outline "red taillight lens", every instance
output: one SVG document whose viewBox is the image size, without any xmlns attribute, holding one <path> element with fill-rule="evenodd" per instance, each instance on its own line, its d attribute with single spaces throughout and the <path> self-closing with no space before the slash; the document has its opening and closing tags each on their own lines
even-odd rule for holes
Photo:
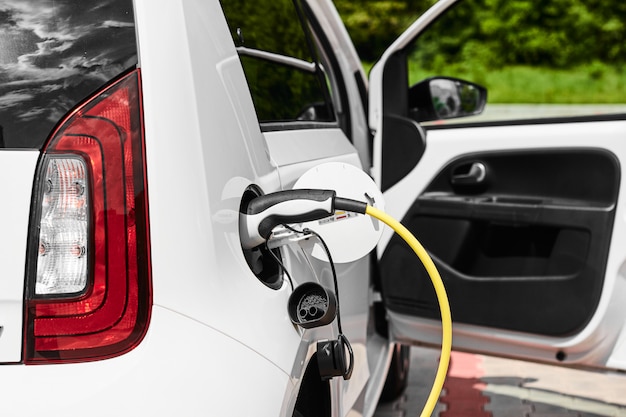
<svg viewBox="0 0 626 417">
<path fill-rule="evenodd" d="M 32 363 L 95 360 L 115 356 L 131 350 L 141 341 L 148 325 L 151 307 L 151 286 L 144 146 L 139 70 L 135 70 L 100 92 L 70 115 L 55 132 L 47 144 L 37 178 L 35 208 L 37 212 L 29 254 L 29 279 L 25 362 Z"/>
</svg>

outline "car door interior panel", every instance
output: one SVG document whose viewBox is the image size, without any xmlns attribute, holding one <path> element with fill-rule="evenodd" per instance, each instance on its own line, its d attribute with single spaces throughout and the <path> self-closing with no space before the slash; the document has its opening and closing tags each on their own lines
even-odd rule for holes
<svg viewBox="0 0 626 417">
<path fill-rule="evenodd" d="M 408 211 L 403 222 L 420 240 L 434 259 L 448 290 L 454 320 L 463 323 L 550 336 L 567 336 L 579 332 L 592 317 L 601 295 L 620 180 L 619 160 L 609 151 L 592 148 L 554 149 L 488 152 L 464 155 L 448 163 L 434 178 Z M 403 242 L 394 236 L 381 258 L 382 289 L 387 307 L 396 312 L 427 318 L 439 319 L 436 298 L 425 271 Z"/>
<path fill-rule="evenodd" d="M 426 135 L 422 127 L 414 120 L 404 117 L 396 115 L 384 115 L 384 137 L 391 138 L 383 143 L 383 148 L 382 152 L 384 168 L 382 174 L 381 190 L 385 191 L 404 177 L 415 167 L 423 155 L 426 147 Z M 397 157 L 402 154 L 402 158 Z"/>
</svg>

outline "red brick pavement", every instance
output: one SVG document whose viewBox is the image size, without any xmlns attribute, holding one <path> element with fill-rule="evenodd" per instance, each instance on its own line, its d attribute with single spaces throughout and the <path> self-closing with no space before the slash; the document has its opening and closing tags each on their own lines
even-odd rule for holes
<svg viewBox="0 0 626 417">
<path fill-rule="evenodd" d="M 440 413 L 440 417 L 492 417 L 491 413 L 484 410 L 484 405 L 489 402 L 489 397 L 483 395 L 483 391 L 487 385 L 479 380 L 484 374 L 482 367 L 482 359 L 480 356 L 453 351 L 447 378 L 444 386 L 445 394 L 440 398 L 440 402 L 446 405 L 446 409 Z"/>
</svg>

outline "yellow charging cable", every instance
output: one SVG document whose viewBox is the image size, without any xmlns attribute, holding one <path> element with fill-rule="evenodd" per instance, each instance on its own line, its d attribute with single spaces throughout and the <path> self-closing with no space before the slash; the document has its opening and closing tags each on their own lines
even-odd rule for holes
<svg viewBox="0 0 626 417">
<path fill-rule="evenodd" d="M 380 210 L 368 205 L 366 209 L 365 213 L 383 222 L 393 229 L 399 236 L 403 238 L 416 254 L 424 266 L 431 280 L 435 290 L 441 312 L 442 332 L 441 355 L 435 379 L 426 403 L 419 417 L 424 417 L 431 416 L 441 393 L 448 369 L 450 360 L 452 341 L 452 324 L 450 308 L 446 292 L 441 277 L 432 260 L 425 249 L 410 231 L 399 222 L 384 212 Z"/>
</svg>

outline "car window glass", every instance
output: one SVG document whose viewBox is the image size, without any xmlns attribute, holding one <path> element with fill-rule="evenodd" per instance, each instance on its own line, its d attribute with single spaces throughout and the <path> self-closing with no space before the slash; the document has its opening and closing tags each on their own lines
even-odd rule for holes
<svg viewBox="0 0 626 417">
<path fill-rule="evenodd" d="M 463 123 L 483 121 L 521 120 L 570 117 L 581 118 L 592 116 L 626 113 L 626 76 L 622 69 L 626 61 L 626 45 L 622 41 L 626 35 L 626 27 L 619 17 L 626 13 L 626 3 L 608 5 L 592 0 L 555 0 L 540 2 L 525 0 L 463 0 L 429 27 L 413 44 L 409 60 L 409 85 L 434 75 L 462 78 L 485 86 L 488 91 L 488 103 L 482 116 L 449 120 L 444 123 Z"/>
<path fill-rule="evenodd" d="M 259 120 L 263 124 L 274 122 L 321 122 L 334 122 L 336 118 L 334 113 L 327 81 L 307 32 L 308 28 L 302 24 L 301 14 L 292 0 L 276 0 L 256 2 L 250 2 L 242 0 L 222 0 L 222 5 L 236 46 L 239 54 Z"/>
<path fill-rule="evenodd" d="M 48 0 L 21 0 L 16 2 L 1 2 L 0 15 L 0 148 L 21 148 L 40 149 L 55 126 L 66 113 L 96 90 L 138 63 L 137 44 L 132 0 L 113 0 L 105 2 L 98 0 L 64 1 Z"/>
</svg>

